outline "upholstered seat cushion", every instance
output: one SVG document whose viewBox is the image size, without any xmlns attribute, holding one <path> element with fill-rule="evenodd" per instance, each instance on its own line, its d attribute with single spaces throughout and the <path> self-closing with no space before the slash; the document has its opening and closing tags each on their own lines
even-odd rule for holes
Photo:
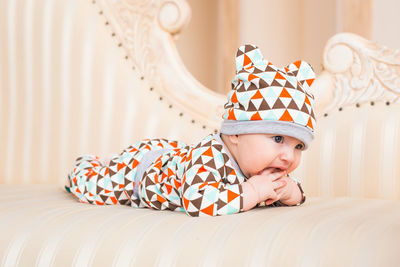
<svg viewBox="0 0 400 267">
<path fill-rule="evenodd" d="M 299 207 L 261 208 L 235 215 L 210 218 L 193 218 L 178 212 L 137 209 L 124 206 L 93 206 L 76 202 L 71 196 L 58 186 L 52 185 L 32 185 L 22 186 L 0 185 L 0 261 L 3 266 L 9 266 L 17 263 L 23 266 L 33 265 L 44 266 L 51 264 L 59 266 L 68 266 L 74 263 L 78 266 L 86 266 L 90 264 L 97 266 L 121 266 L 130 265 L 145 266 L 156 264 L 164 266 L 174 265 L 185 266 L 195 265 L 211 266 L 223 263 L 232 266 L 266 266 L 342 266 L 354 263 L 358 266 L 394 266 L 400 262 L 400 256 L 397 245 L 400 238 L 400 202 L 388 200 L 347 198 L 324 199 L 312 198 Z"/>
</svg>

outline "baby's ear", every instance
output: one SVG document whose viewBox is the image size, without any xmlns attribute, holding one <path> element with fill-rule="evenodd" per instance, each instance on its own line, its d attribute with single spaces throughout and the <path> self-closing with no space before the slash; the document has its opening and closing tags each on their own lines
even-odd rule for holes
<svg viewBox="0 0 400 267">
<path fill-rule="evenodd" d="M 243 69 L 248 68 L 254 65 L 258 62 L 263 60 L 263 57 L 261 52 L 257 46 L 251 44 L 247 44 L 239 47 L 236 53 L 236 71 L 238 72 Z"/>
<path fill-rule="evenodd" d="M 290 74 L 294 75 L 298 81 L 299 81 L 303 88 L 306 92 L 310 92 L 310 88 L 315 79 L 316 76 L 313 69 L 312 69 L 311 65 L 304 61 L 299 60 L 287 66 L 287 73 Z"/>
</svg>

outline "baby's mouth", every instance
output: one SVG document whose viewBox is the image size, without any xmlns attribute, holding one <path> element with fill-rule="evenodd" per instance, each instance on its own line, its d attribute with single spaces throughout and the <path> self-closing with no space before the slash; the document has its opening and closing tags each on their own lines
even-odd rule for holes
<svg viewBox="0 0 400 267">
<path fill-rule="evenodd" d="M 270 169 L 272 170 L 272 174 L 273 173 L 279 172 L 286 171 L 286 169 L 273 167 L 268 167 L 258 173 L 259 175 L 261 174 L 266 170 Z"/>
</svg>

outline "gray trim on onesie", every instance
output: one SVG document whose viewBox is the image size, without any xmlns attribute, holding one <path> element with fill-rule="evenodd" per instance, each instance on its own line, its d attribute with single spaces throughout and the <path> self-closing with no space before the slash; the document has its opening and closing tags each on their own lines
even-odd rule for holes
<svg viewBox="0 0 400 267">
<path fill-rule="evenodd" d="M 162 149 L 152 150 L 144 154 L 143 158 L 142 159 L 137 167 L 136 175 L 135 179 L 134 194 L 135 197 L 139 198 L 138 192 L 139 182 L 142 179 L 145 172 L 156 159 L 166 152 L 168 152 L 174 150 L 169 148 L 166 148 Z"/>
</svg>

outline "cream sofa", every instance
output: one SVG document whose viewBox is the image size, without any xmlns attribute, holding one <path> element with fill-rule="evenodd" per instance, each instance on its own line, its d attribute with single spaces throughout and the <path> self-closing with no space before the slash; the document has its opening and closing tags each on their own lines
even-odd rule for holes
<svg viewBox="0 0 400 267">
<path fill-rule="evenodd" d="M 175 48 L 174 39 L 190 18 L 190 9 L 184 1 L 174 0 L 144 1 L 122 0 L 49 1 L 39 0 L 22 3 L 10 0 L 0 2 L 0 100 L 0 266 L 7 266 L 229 266 L 400 266 L 400 210 L 400 53 L 351 34 L 338 34 L 329 40 L 323 54 L 324 71 L 312 86 L 317 100 L 318 126 L 316 138 L 310 150 L 306 152 L 296 175 L 301 180 L 308 199 L 301 207 L 259 208 L 241 214 L 212 218 L 192 218 L 182 213 L 115 206 L 98 207 L 79 203 L 63 190 L 63 183 L 74 159 L 82 153 L 91 153 L 106 157 L 137 140 L 147 137 L 161 137 L 178 139 L 190 143 L 218 129 L 225 97 L 202 86 L 184 67 Z"/>
</svg>

